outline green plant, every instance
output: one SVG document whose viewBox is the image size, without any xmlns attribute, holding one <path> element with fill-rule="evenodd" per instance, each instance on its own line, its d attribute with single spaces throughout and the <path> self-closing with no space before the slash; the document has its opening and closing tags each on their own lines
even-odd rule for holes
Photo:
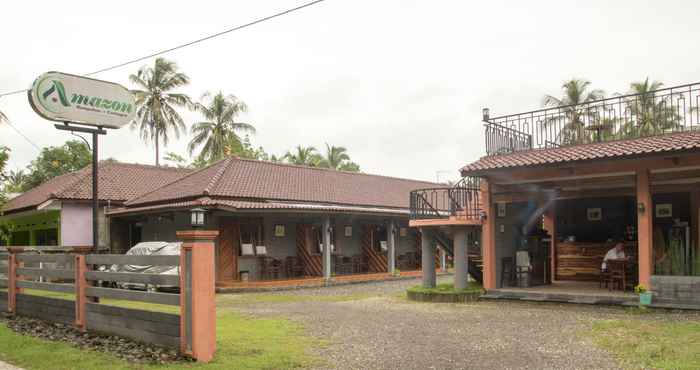
<svg viewBox="0 0 700 370">
<path fill-rule="evenodd" d="M 634 290 L 636 294 L 642 294 L 647 292 L 648 291 L 645 285 L 641 284 L 640 284 L 636 286 L 635 286 Z"/>
</svg>

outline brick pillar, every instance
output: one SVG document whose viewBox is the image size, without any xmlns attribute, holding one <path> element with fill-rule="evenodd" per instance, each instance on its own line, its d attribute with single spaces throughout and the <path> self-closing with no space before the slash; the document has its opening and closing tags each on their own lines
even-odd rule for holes
<svg viewBox="0 0 700 370">
<path fill-rule="evenodd" d="M 75 273 L 75 281 L 74 285 L 75 293 L 75 326 L 80 330 L 84 332 L 86 329 L 86 305 L 88 301 L 88 297 L 86 297 L 86 289 L 88 286 L 88 282 L 85 275 L 87 271 L 87 266 L 85 256 L 84 254 L 78 254 L 74 257 L 75 263 L 74 269 Z"/>
<path fill-rule="evenodd" d="M 434 288 L 436 285 L 436 263 L 435 259 L 436 255 L 436 248 L 430 231 L 426 228 L 421 228 L 421 244 L 422 262 L 421 266 L 422 272 L 422 285 L 426 288 Z"/>
<path fill-rule="evenodd" d="M 638 170 L 636 174 L 636 191 L 638 219 L 638 245 L 639 283 L 651 289 L 651 277 L 653 270 L 652 254 L 653 250 L 653 208 L 648 170 Z M 643 211 L 640 211 L 640 207 L 643 207 Z"/>
<path fill-rule="evenodd" d="M 485 178 L 480 181 L 481 192 L 480 193 L 483 210 L 485 218 L 482 225 L 482 248 L 483 270 L 483 289 L 496 289 L 496 274 L 497 268 L 496 264 L 495 217 L 494 204 L 491 198 L 491 186 Z"/>
<path fill-rule="evenodd" d="M 189 231 L 177 231 L 177 238 L 183 242 L 180 257 L 181 325 L 181 351 L 202 362 L 209 362 L 213 358 L 216 348 L 216 313 L 215 290 L 215 261 L 214 240 L 218 237 L 219 231 L 201 230 L 193 230 Z"/>
</svg>

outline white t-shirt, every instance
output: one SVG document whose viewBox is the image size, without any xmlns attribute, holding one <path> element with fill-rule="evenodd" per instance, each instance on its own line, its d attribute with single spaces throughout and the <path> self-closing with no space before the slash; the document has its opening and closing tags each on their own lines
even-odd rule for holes
<svg viewBox="0 0 700 370">
<path fill-rule="evenodd" d="M 608 260 L 625 259 L 626 257 L 624 251 L 617 252 L 616 248 L 613 248 L 607 252 L 605 256 L 601 267 L 603 269 L 601 270 L 606 270 L 607 266 L 606 261 Z"/>
</svg>

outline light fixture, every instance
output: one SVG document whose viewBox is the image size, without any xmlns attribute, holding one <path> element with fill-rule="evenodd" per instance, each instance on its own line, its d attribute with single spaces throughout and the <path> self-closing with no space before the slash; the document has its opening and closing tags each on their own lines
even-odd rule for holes
<svg viewBox="0 0 700 370">
<path fill-rule="evenodd" d="M 480 212 L 480 217 L 481 221 L 485 221 L 487 219 L 487 215 L 485 211 L 483 210 L 481 211 Z"/>
<path fill-rule="evenodd" d="M 195 209 L 191 209 L 191 226 L 195 227 L 195 228 L 204 226 L 205 222 L 205 216 L 206 210 L 201 208 L 193 208 Z"/>
<path fill-rule="evenodd" d="M 645 204 L 643 202 L 639 202 L 638 204 L 637 202 L 637 208 L 639 213 L 644 213 L 645 211 Z"/>
<path fill-rule="evenodd" d="M 490 112 L 489 108 L 483 108 L 482 111 L 482 120 L 486 122 L 489 120 Z"/>
</svg>

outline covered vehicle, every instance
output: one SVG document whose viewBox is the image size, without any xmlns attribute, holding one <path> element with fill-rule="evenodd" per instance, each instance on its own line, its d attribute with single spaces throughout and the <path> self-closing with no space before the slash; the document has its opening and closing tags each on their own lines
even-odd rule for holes
<svg viewBox="0 0 700 370">
<path fill-rule="evenodd" d="M 142 242 L 137 244 L 128 251 L 126 255 L 138 256 L 167 255 L 179 256 L 182 242 Z M 137 273 L 157 274 L 168 275 L 179 275 L 179 266 L 165 266 L 143 265 L 115 265 L 110 266 L 110 272 Z M 178 290 L 177 286 L 152 285 L 140 283 L 119 283 L 118 288 L 149 290 Z"/>
</svg>

